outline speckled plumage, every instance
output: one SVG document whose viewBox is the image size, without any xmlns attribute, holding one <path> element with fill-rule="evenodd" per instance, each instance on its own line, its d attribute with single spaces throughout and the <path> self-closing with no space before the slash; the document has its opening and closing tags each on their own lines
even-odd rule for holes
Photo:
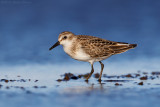
<svg viewBox="0 0 160 107">
<path fill-rule="evenodd" d="M 101 60 L 103 60 L 115 54 L 119 54 L 124 52 L 137 46 L 136 44 L 130 44 L 122 42 L 116 42 L 107 40 L 92 36 L 84 35 L 76 35 L 71 32 L 66 31 L 61 33 L 60 34 L 58 40 L 61 45 L 63 46 L 64 50 L 68 55 L 77 60 L 84 61 L 91 63 L 93 70 L 93 63 L 99 61 L 102 67 L 104 66 Z M 93 71 L 92 69 L 91 74 L 87 79 L 87 81 L 92 74 L 94 70 Z M 50 50 L 55 47 L 55 45 L 51 47 Z M 102 74 L 103 69 L 101 69 L 101 74 Z M 101 75 L 100 76 L 99 80 L 100 78 L 101 80 Z"/>
</svg>

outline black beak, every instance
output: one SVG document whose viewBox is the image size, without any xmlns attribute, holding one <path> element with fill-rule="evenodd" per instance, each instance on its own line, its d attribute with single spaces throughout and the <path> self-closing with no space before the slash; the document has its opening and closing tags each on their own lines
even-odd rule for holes
<svg viewBox="0 0 160 107">
<path fill-rule="evenodd" d="M 50 48 L 48 49 L 51 50 L 57 46 L 61 44 L 60 43 L 59 41 L 57 42 Z"/>
</svg>

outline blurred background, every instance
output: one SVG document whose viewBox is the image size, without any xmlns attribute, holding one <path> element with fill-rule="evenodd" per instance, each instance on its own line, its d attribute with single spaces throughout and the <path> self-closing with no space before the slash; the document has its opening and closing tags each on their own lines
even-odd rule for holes
<svg viewBox="0 0 160 107">
<path fill-rule="evenodd" d="M 82 107 L 84 106 L 91 107 L 95 106 L 100 107 L 108 105 L 110 107 L 159 107 L 160 89 L 159 78 L 160 80 L 160 41 L 160 0 L 0 0 L 0 107 L 27 107 L 51 107 L 55 106 L 62 107 Z M 70 31 L 77 35 L 91 35 L 113 41 L 121 42 L 125 42 L 133 44 L 139 44 L 136 48 L 119 55 L 115 55 L 102 62 L 105 64 L 102 80 L 102 82 L 98 82 L 96 76 L 100 71 L 100 63 L 94 63 L 94 73 L 87 83 L 84 78 L 79 78 L 79 75 L 89 73 L 91 69 L 89 63 L 72 60 L 63 50 L 62 46 L 57 47 L 51 51 L 48 49 L 57 41 L 59 34 L 64 31 Z M 69 81 L 64 80 L 66 77 L 66 73 L 71 73 L 78 79 L 69 78 Z"/>
<path fill-rule="evenodd" d="M 124 60 L 159 59 L 160 51 L 160 34 L 160 0 L 95 0 L 0 0 L 0 64 L 16 64 L 39 63 L 67 63 L 68 61 L 75 62 L 69 56 L 64 53 L 62 46 L 56 48 L 52 51 L 49 51 L 49 48 L 57 41 L 59 33 L 66 31 L 70 31 L 78 35 L 82 34 L 96 36 L 113 41 L 133 43 L 139 44 L 137 48 L 129 51 L 120 55 L 116 55 L 109 59 L 111 61 L 117 61 L 122 59 Z"/>
</svg>

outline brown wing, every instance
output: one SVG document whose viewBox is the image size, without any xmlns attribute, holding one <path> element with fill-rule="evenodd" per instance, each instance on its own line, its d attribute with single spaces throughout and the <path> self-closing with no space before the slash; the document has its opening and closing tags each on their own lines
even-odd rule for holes
<svg viewBox="0 0 160 107">
<path fill-rule="evenodd" d="M 110 41 L 95 37 L 91 36 L 89 36 L 79 35 L 77 39 L 80 41 L 82 47 L 80 48 L 83 48 L 87 54 L 88 54 L 92 57 L 101 57 L 108 56 L 112 55 L 113 51 L 108 48 L 110 47 L 108 46 L 113 45 L 117 43 L 115 42 Z"/>
<path fill-rule="evenodd" d="M 135 47 L 134 44 L 130 44 L 121 42 L 115 42 L 107 40 L 106 40 L 99 38 L 91 36 L 89 36 L 79 35 L 77 39 L 80 41 L 82 47 L 80 48 L 83 48 L 87 54 L 88 54 L 92 57 L 106 57 L 110 56 L 114 54 L 118 54 L 126 51 L 130 49 Z"/>
</svg>

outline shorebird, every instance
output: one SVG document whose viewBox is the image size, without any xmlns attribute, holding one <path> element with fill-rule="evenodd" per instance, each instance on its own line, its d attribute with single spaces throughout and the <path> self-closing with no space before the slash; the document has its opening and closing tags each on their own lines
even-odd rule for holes
<svg viewBox="0 0 160 107">
<path fill-rule="evenodd" d="M 135 48 L 138 45 L 136 44 L 130 44 L 122 42 L 116 42 L 103 39 L 94 36 L 82 35 L 75 35 L 74 33 L 67 31 L 60 33 L 58 38 L 58 42 L 57 42 L 48 50 L 51 50 L 57 46 L 60 45 L 62 45 L 64 50 L 68 55 L 74 59 L 81 61 L 89 62 L 91 65 L 91 71 L 89 75 L 86 79 L 87 80 L 90 78 L 94 71 L 94 70 L 93 66 L 94 62 L 99 62 L 101 65 L 101 70 L 100 75 L 98 80 L 101 81 L 102 72 L 103 72 L 104 65 L 101 61 L 108 58 L 109 57 L 113 55 L 122 53 L 127 51 L 127 50 Z"/>
</svg>

